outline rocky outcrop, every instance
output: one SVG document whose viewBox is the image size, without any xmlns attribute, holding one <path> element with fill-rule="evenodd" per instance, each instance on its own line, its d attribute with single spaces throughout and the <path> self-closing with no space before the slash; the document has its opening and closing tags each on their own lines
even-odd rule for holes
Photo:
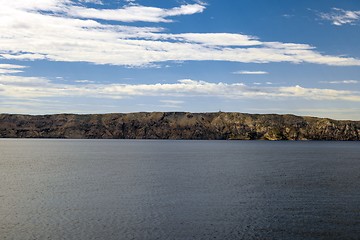
<svg viewBox="0 0 360 240">
<path fill-rule="evenodd" d="M 26 115 L 0 114 L 0 137 L 5 138 L 75 138 L 98 139 L 228 139 L 251 140 L 261 139 L 268 140 L 360 140 L 360 121 L 340 121 L 322 118 L 308 117 L 303 117 L 291 115 L 261 114 L 227 113 L 223 112 L 211 113 L 160 112 L 142 113 L 116 114 L 99 114 L 83 115 L 67 114 L 32 116 Z"/>
</svg>

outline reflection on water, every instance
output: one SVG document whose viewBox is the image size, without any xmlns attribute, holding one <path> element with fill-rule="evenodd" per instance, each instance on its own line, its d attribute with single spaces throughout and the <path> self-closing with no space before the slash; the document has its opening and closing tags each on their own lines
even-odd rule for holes
<svg viewBox="0 0 360 240">
<path fill-rule="evenodd" d="M 239 141 L 158 141 L 126 140 L 9 140 L 0 140 L 0 237 L 8 239 L 207 239 L 357 239 L 360 235 L 360 150 L 358 142 L 289 142 Z"/>
</svg>

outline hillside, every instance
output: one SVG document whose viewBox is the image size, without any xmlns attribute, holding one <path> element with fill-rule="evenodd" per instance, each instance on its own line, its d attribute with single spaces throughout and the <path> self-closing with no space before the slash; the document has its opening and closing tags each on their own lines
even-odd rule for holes
<svg viewBox="0 0 360 240">
<path fill-rule="evenodd" d="M 97 139 L 229 139 L 254 140 L 258 139 L 271 140 L 360 140 L 360 121 L 340 121 L 328 119 L 311 117 L 303 117 L 291 115 L 261 114 L 228 113 L 224 112 L 208 113 L 161 112 L 143 113 L 115 114 L 99 114 L 79 115 L 73 114 L 41 115 L 37 116 L 27 115 L 0 114 L 0 138 L 74 138 Z"/>
</svg>

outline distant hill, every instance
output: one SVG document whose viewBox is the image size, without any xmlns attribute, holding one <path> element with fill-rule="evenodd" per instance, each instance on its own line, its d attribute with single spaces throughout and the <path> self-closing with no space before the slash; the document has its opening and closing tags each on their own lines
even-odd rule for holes
<svg viewBox="0 0 360 240">
<path fill-rule="evenodd" d="M 225 112 L 207 113 L 165 112 L 139 113 L 120 114 L 91 114 L 87 115 L 65 114 L 31 116 L 33 115 L 0 114 L 0 138 L 73 138 L 98 139 L 222 139 L 255 140 L 259 139 L 268 140 L 360 140 L 360 121 L 339 121 L 325 118 L 303 117 L 292 115 L 260 114 L 229 113 Z"/>
</svg>

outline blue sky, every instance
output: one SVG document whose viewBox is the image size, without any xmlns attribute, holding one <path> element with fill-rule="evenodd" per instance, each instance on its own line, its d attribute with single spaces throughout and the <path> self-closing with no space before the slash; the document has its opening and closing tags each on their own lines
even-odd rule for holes
<svg viewBox="0 0 360 240">
<path fill-rule="evenodd" d="M 0 112 L 7 113 L 41 114 L 64 113 L 98 113 L 152 111 L 188 111 L 197 112 L 230 111 L 254 113 L 284 113 L 346 119 L 360 120 L 360 3 L 356 0 L 341 1 L 337 0 L 241 0 L 237 1 L 229 0 L 188 1 L 178 0 L 116 0 L 112 1 L 98 0 L 40 0 L 36 1 L 20 0 L 14 1 L 0 0 L 0 106 Z"/>
</svg>

